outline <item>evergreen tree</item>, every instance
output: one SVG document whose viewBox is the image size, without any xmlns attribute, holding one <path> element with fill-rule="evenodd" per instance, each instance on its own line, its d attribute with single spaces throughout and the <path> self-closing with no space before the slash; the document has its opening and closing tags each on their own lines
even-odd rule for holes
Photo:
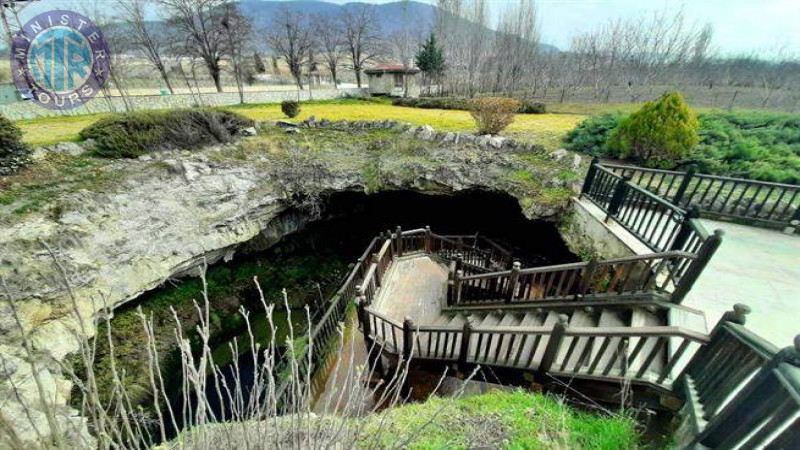
<svg viewBox="0 0 800 450">
<path fill-rule="evenodd" d="M 254 52 L 253 54 L 254 58 L 254 63 L 255 69 L 257 73 L 266 73 L 266 67 L 262 59 L 258 53 Z"/>
<path fill-rule="evenodd" d="M 698 130 L 699 123 L 695 114 L 686 104 L 682 95 L 678 92 L 664 94 L 658 102 L 646 102 L 642 108 L 624 119 L 608 138 L 607 146 L 612 153 L 621 158 L 632 158 L 640 163 L 653 167 L 673 167 L 677 161 L 686 156 L 699 141 Z"/>
<path fill-rule="evenodd" d="M 431 33 L 428 39 L 422 45 L 420 49 L 415 56 L 415 61 L 417 66 L 422 72 L 426 80 L 428 88 L 428 92 L 430 92 L 430 84 L 432 80 L 439 81 L 444 74 L 445 62 L 444 49 L 437 43 L 435 34 Z"/>
</svg>

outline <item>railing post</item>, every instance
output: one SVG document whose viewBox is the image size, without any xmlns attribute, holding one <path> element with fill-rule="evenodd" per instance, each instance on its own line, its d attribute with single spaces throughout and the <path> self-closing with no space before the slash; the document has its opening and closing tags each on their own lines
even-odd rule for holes
<svg viewBox="0 0 800 450">
<path fill-rule="evenodd" d="M 429 254 L 432 253 L 433 249 L 433 239 L 431 230 L 430 226 L 425 226 L 425 242 L 424 246 L 425 252 Z"/>
<path fill-rule="evenodd" d="M 568 316 L 564 314 L 559 314 L 557 322 L 553 326 L 553 328 L 539 367 L 539 372 L 548 372 L 554 362 L 563 341 L 565 331 L 567 326 Z"/>
<path fill-rule="evenodd" d="M 363 295 L 358 298 L 357 305 L 357 312 L 358 318 L 362 326 L 362 330 L 370 368 L 374 368 L 379 373 L 383 376 L 382 357 L 380 347 L 375 345 L 375 343 L 371 335 L 371 327 L 366 309 L 367 305 L 367 298 Z"/>
<path fill-rule="evenodd" d="M 463 268 L 463 257 L 461 253 L 456 253 L 454 256 L 455 265 L 455 269 L 456 271 L 464 269 Z"/>
<path fill-rule="evenodd" d="M 412 356 L 413 351 L 414 329 L 414 325 L 412 320 L 410 317 L 406 316 L 403 323 L 403 357 L 407 364 L 410 360 Z"/>
<path fill-rule="evenodd" d="M 671 296 L 671 302 L 677 304 L 681 303 L 708 264 L 710 260 L 721 244 L 724 231 L 720 229 L 716 229 L 713 234 L 709 236 L 700 248 L 698 252 L 698 257 L 691 264 L 686 274 L 682 277 Z"/>
<path fill-rule="evenodd" d="M 582 187 L 581 194 L 587 194 L 591 188 L 596 177 L 597 169 L 596 165 L 599 164 L 599 158 L 596 156 L 592 158 Z"/>
<path fill-rule="evenodd" d="M 463 270 L 456 270 L 453 282 L 453 286 L 452 305 L 457 305 L 461 303 L 461 295 L 463 282 L 462 278 L 463 278 Z"/>
<path fill-rule="evenodd" d="M 468 360 L 470 340 L 471 340 L 472 326 L 468 319 L 463 326 L 459 352 L 458 359 L 458 370 L 462 373 L 466 373 Z"/>
<path fill-rule="evenodd" d="M 598 262 L 595 258 L 589 260 L 584 270 L 582 277 L 581 276 L 578 292 L 576 293 L 576 297 L 585 295 L 590 288 L 597 268 Z"/>
<path fill-rule="evenodd" d="M 628 191 L 628 183 L 630 180 L 630 175 L 624 175 L 622 179 L 620 179 L 616 185 L 609 204 L 607 215 L 605 221 L 607 222 L 612 217 L 619 213 L 620 210 Z"/>
<path fill-rule="evenodd" d="M 682 201 L 690 182 L 693 178 L 696 173 L 696 166 L 691 166 L 685 174 L 672 200 L 672 203 L 677 206 L 680 206 L 680 202 Z M 660 193 L 656 193 L 656 195 L 661 195 Z"/>
<path fill-rule="evenodd" d="M 369 306 L 369 301 L 366 296 L 366 294 L 365 287 L 361 284 L 357 284 L 355 287 L 356 294 L 357 298 L 359 298 L 364 297 L 367 302 L 367 306 Z"/>
<path fill-rule="evenodd" d="M 376 288 L 381 286 L 381 281 L 380 267 L 378 254 L 374 253 L 371 256 L 371 260 L 376 266 L 375 275 L 374 273 L 375 279 Z"/>
<path fill-rule="evenodd" d="M 521 262 L 515 261 L 512 266 L 511 273 L 509 279 L 509 290 L 506 297 L 506 304 L 511 303 L 514 299 L 516 294 L 521 268 Z"/>
<path fill-rule="evenodd" d="M 402 256 L 403 254 L 403 250 L 402 231 L 400 226 L 398 225 L 396 228 L 396 236 L 395 247 L 397 256 Z"/>
<path fill-rule="evenodd" d="M 683 217 L 679 230 L 670 248 L 670 250 L 678 251 L 682 249 L 691 235 L 692 231 L 692 220 L 700 217 L 699 209 L 695 206 L 690 209 L 687 212 Z"/>
</svg>

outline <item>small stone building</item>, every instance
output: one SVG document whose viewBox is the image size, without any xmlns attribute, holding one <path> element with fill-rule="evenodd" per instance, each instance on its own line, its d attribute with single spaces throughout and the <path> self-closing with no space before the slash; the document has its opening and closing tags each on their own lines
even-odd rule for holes
<svg viewBox="0 0 800 450">
<path fill-rule="evenodd" d="M 367 69 L 363 72 L 368 76 L 368 83 L 370 94 L 375 95 L 385 95 L 399 97 L 407 96 L 416 98 L 420 96 L 420 70 L 415 67 L 405 67 L 400 64 L 388 64 L 386 65 L 381 65 Z"/>
</svg>

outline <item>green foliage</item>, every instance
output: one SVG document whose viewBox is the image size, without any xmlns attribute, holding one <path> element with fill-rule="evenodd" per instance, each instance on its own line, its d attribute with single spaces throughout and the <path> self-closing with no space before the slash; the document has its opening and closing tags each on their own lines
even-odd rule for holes
<svg viewBox="0 0 800 450">
<path fill-rule="evenodd" d="M 692 151 L 679 162 L 679 169 L 695 165 L 700 173 L 704 173 L 794 184 L 800 184 L 800 116 L 787 114 L 754 112 L 713 112 L 699 115 L 699 142 Z M 590 117 L 568 133 L 565 139 L 566 148 L 573 151 L 608 157 L 616 156 L 605 144 L 613 129 L 624 119 L 623 115 L 604 114 Z"/>
<path fill-rule="evenodd" d="M 408 404 L 388 410 L 385 415 L 366 417 L 365 439 L 373 439 L 375 435 L 380 435 L 381 442 L 371 444 L 378 447 L 389 447 L 396 443 L 398 437 L 407 435 L 409 430 L 417 430 L 406 447 L 413 449 L 448 448 L 503 448 L 524 449 L 547 448 L 596 449 L 628 449 L 637 448 L 639 440 L 634 420 L 624 416 L 613 417 L 579 412 L 552 397 L 518 391 L 491 391 L 485 394 L 456 399 L 436 397 L 431 397 L 424 403 Z M 383 427 L 384 433 L 374 433 L 376 427 Z"/>
<path fill-rule="evenodd" d="M 285 100 L 281 102 L 281 110 L 286 116 L 290 118 L 294 118 L 299 115 L 301 110 L 299 102 L 292 100 Z"/>
<path fill-rule="evenodd" d="M 143 111 L 114 115 L 103 118 L 80 131 L 81 139 L 94 139 L 96 143 L 96 153 L 101 156 L 113 158 L 134 158 L 155 150 L 180 149 L 190 149 L 212 144 L 229 142 L 245 128 L 253 125 L 253 121 L 236 113 L 224 110 L 202 109 L 180 109 L 163 111 Z"/>
<path fill-rule="evenodd" d="M 525 100 L 520 102 L 520 106 L 518 110 L 519 114 L 544 114 L 548 111 L 546 109 L 546 104 L 541 102 L 533 102 Z"/>
<path fill-rule="evenodd" d="M 0 176 L 14 174 L 30 163 L 30 156 L 31 150 L 22 140 L 23 134 L 19 127 L 13 121 L 0 114 Z"/>
<path fill-rule="evenodd" d="M 568 150 L 599 156 L 608 156 L 612 154 L 607 145 L 608 139 L 612 132 L 620 123 L 624 117 L 623 115 L 607 113 L 593 116 L 583 121 L 575 128 L 568 132 L 565 138 L 565 143 Z"/>
<path fill-rule="evenodd" d="M 445 97 L 435 97 L 407 98 L 399 97 L 392 100 L 392 104 L 396 106 L 401 106 L 428 109 L 461 110 L 470 110 L 470 100 L 465 98 Z"/>
<path fill-rule="evenodd" d="M 426 41 L 422 43 L 421 47 L 415 56 L 415 61 L 417 66 L 429 80 L 437 79 L 441 77 L 444 72 L 445 66 L 445 59 L 443 47 L 438 44 L 434 33 L 431 33 Z"/>
<path fill-rule="evenodd" d="M 692 150 L 699 140 L 697 131 L 699 122 L 693 111 L 686 104 L 681 93 L 673 92 L 664 95 L 658 102 L 646 102 L 642 108 L 624 119 L 608 138 L 607 145 L 610 151 L 615 155 L 622 158 L 631 158 L 641 164 L 652 167 L 672 167 Z"/>
<path fill-rule="evenodd" d="M 391 101 L 393 105 L 397 106 L 412 107 L 426 109 L 461 110 L 469 111 L 472 105 L 471 100 L 467 98 L 451 97 L 431 97 L 409 98 L 398 97 Z M 517 112 L 521 114 L 546 114 L 546 104 L 539 102 L 533 102 L 521 100 Z"/>
<path fill-rule="evenodd" d="M 471 101 L 471 106 L 470 113 L 474 119 L 478 128 L 478 134 L 497 134 L 513 122 L 515 113 L 519 109 L 520 103 L 516 100 L 510 98 L 498 97 L 487 97 L 478 99 Z"/>
</svg>

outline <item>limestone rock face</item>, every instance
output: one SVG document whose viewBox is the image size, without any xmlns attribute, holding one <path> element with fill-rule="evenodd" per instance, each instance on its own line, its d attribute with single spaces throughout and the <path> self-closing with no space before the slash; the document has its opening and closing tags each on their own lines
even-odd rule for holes
<svg viewBox="0 0 800 450">
<path fill-rule="evenodd" d="M 14 303 L 0 302 L 0 398 L 14 398 L 11 384 L 27 387 L 20 392 L 37 427 L 47 429 L 36 391 L 30 384 L 33 369 L 38 371 L 61 419 L 74 424 L 77 433 L 90 440 L 84 419 L 67 405 L 70 386 L 56 362 L 77 351 L 80 340 L 95 332 L 91 319 L 102 312 L 104 303 L 112 310 L 172 278 L 196 274 L 198 267 L 233 257 L 238 246 L 259 236 L 268 245 L 303 226 L 310 219 L 291 205 L 292 192 L 282 185 L 270 163 L 217 158 L 217 154 L 232 149 L 215 147 L 193 153 L 171 152 L 117 162 L 119 170 L 131 175 L 108 193 L 74 193 L 58 216 L 34 213 L 14 221 L 0 221 L 0 274 Z M 381 190 L 408 190 L 445 195 L 471 189 L 508 192 L 522 202 L 523 195 L 515 192 L 506 175 L 521 166 L 512 154 L 487 148 L 465 151 L 442 148 L 431 151 L 424 160 L 418 156 L 405 161 L 381 160 Z M 361 167 L 346 166 L 338 158 L 322 164 L 323 168 L 314 177 L 300 176 L 294 189 L 322 192 L 369 191 L 369 183 Z M 37 436 L 18 401 L 12 400 L 3 407 L 3 417 L 17 432 L 17 439 L 27 443 L 36 442 Z M 531 219 L 554 217 L 559 213 L 559 206 L 526 205 L 522 210 Z M 25 353 L 15 316 L 29 335 L 34 355 Z M 11 439 L 0 430 L 0 448 L 10 447 Z M 434 129 L 424 126 L 415 132 L 430 138 Z M 444 134 L 443 141 L 451 142 L 461 135 Z M 550 179 L 552 175 L 534 174 L 535 179 Z M 478 137 L 495 147 L 491 137 Z M 561 187 L 575 188 L 562 181 Z M 567 157 L 565 167 L 573 162 Z"/>
</svg>

